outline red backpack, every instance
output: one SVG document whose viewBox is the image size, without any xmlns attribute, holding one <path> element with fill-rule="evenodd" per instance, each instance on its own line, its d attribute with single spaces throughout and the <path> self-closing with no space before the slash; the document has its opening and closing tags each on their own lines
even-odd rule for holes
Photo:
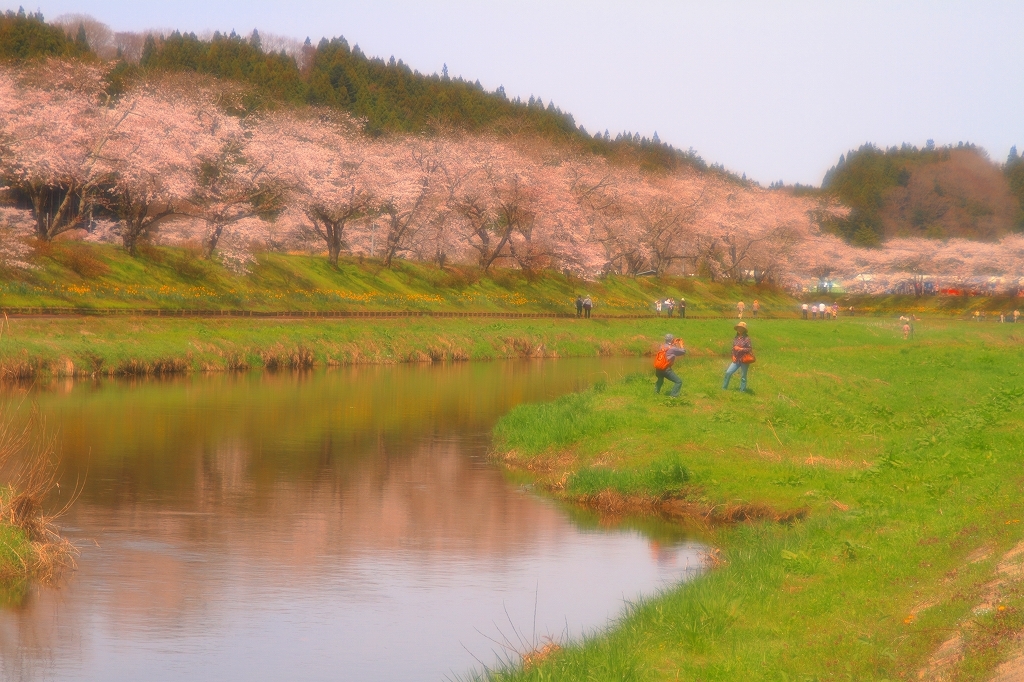
<svg viewBox="0 0 1024 682">
<path fill-rule="evenodd" d="M 672 365 L 667 354 L 667 347 L 662 346 L 655 356 L 653 362 L 655 370 L 666 370 Z"/>
</svg>

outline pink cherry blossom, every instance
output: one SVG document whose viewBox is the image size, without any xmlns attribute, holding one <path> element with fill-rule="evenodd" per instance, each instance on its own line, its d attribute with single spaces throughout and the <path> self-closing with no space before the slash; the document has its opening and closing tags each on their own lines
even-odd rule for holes
<svg viewBox="0 0 1024 682">
<path fill-rule="evenodd" d="M 4 183 L 27 200 L 35 219 L 34 233 L 39 239 L 49 240 L 64 232 L 82 227 L 87 217 L 93 194 L 104 179 L 104 171 L 99 167 L 98 159 L 111 128 L 111 118 L 100 105 L 102 72 L 99 68 L 79 63 L 52 60 L 17 71 L 9 68 L 0 69 L 0 175 Z"/>
<path fill-rule="evenodd" d="M 107 207 L 120 219 L 120 233 L 124 247 L 133 254 L 139 240 L 147 236 L 169 217 L 187 213 L 194 208 L 191 202 L 199 192 L 198 180 L 203 166 L 215 162 L 223 153 L 223 149 L 241 136 L 239 121 L 220 110 L 215 94 L 187 81 L 168 81 L 149 82 L 121 99 L 108 115 L 117 121 L 104 145 L 97 166 L 109 179 L 105 191 Z"/>
</svg>

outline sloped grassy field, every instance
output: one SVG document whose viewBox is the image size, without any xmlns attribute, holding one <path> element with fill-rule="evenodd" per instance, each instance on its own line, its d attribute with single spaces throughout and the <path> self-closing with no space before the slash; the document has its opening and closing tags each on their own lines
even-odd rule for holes
<svg viewBox="0 0 1024 682">
<path fill-rule="evenodd" d="M 609 631 L 550 655 L 544 663 L 494 674 L 496 679 L 565 680 L 809 680 L 984 679 L 999 660 L 1015 654 L 1011 635 L 1024 629 L 1024 592 L 1021 588 L 1024 528 L 1024 326 L 930 321 L 917 323 L 913 340 L 904 341 L 895 322 L 852 318 L 834 323 L 775 320 L 751 325 L 757 362 L 750 371 L 751 395 L 720 389 L 730 326 L 724 321 L 698 321 L 686 329 L 691 356 L 676 363 L 686 384 L 679 400 L 653 395 L 653 375 L 632 375 L 550 403 L 517 407 L 496 426 L 496 456 L 517 473 L 545 485 L 555 496 L 618 513 L 644 509 L 674 518 L 720 550 L 719 565 L 699 579 L 632 607 Z"/>
<path fill-rule="evenodd" d="M 472 266 L 439 266 L 397 260 L 390 269 L 371 259 L 344 259 L 336 270 L 321 256 L 260 253 L 244 273 L 235 272 L 216 261 L 207 261 L 188 248 L 147 246 L 134 258 L 115 246 L 69 241 L 37 244 L 31 260 L 33 269 L 0 271 L 0 307 L 46 306 L 51 307 L 195 309 L 208 310 L 241 309 L 258 311 L 305 310 L 382 310 L 551 313 L 574 313 L 573 302 L 577 295 L 592 296 L 598 314 L 643 314 L 651 312 L 654 298 L 687 298 L 689 314 L 706 315 L 734 311 L 737 300 L 759 298 L 767 311 L 793 313 L 795 300 L 779 291 L 681 278 L 640 278 L 610 277 L 590 282 L 547 270 L 531 274 L 516 270 L 495 269 L 487 274 Z"/>
</svg>

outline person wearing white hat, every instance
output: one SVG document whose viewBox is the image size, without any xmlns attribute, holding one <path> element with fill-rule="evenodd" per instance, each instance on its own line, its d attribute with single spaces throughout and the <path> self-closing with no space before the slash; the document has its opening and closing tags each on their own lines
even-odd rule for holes
<svg viewBox="0 0 1024 682">
<path fill-rule="evenodd" d="M 738 369 L 741 373 L 740 392 L 747 392 L 747 376 L 749 365 L 755 361 L 752 351 L 752 346 L 746 323 L 741 321 L 735 326 L 736 336 L 733 342 L 732 361 L 725 373 L 722 389 L 727 390 L 732 376 Z"/>
</svg>

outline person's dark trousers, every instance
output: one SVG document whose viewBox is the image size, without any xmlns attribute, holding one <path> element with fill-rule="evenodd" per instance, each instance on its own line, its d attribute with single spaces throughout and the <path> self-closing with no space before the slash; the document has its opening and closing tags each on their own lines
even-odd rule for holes
<svg viewBox="0 0 1024 682">
<path fill-rule="evenodd" d="M 684 307 L 680 309 L 680 315 L 679 313 L 680 318 L 685 318 L 686 316 L 686 311 L 685 307 Z"/>
<path fill-rule="evenodd" d="M 682 380 L 674 372 L 671 368 L 663 370 L 655 370 L 657 378 L 655 388 L 655 392 L 659 394 L 666 378 L 675 385 L 669 395 L 672 397 L 677 397 L 682 387 Z"/>
<path fill-rule="evenodd" d="M 580 318 L 582 315 L 582 307 L 578 307 L 576 313 L 577 318 Z"/>
<path fill-rule="evenodd" d="M 589 308 L 584 308 L 585 318 L 588 319 L 591 317 L 591 309 Z"/>
<path fill-rule="evenodd" d="M 809 319 L 808 318 L 808 312 L 807 310 L 803 310 L 802 313 L 802 318 L 805 320 Z"/>
</svg>

